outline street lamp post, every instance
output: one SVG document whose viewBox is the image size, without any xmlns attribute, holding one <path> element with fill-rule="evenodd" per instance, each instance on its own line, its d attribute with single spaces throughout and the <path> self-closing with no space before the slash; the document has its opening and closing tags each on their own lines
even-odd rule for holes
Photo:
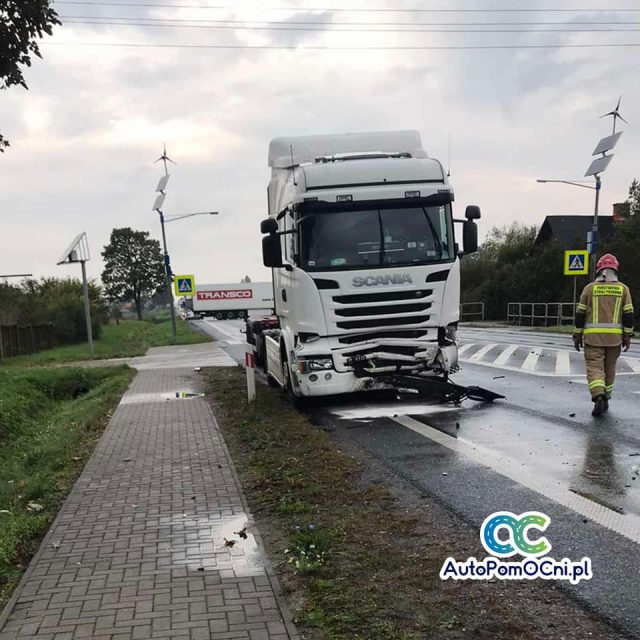
<svg viewBox="0 0 640 640">
<path fill-rule="evenodd" d="M 156 209 L 160 218 L 162 234 L 165 268 L 165 278 L 170 298 L 170 310 L 172 325 L 172 333 L 174 341 L 177 336 L 177 328 L 172 285 L 172 273 L 170 263 L 170 258 L 168 253 L 165 226 L 166 224 L 180 220 L 197 216 L 212 215 L 219 215 L 218 211 L 208 212 L 203 212 L 166 216 L 160 208 Z"/>
<path fill-rule="evenodd" d="M 164 166 L 164 174 L 160 179 L 156 190 L 157 196 L 153 206 L 153 210 L 158 212 L 160 218 L 163 243 L 165 270 L 165 280 L 170 299 L 170 311 L 172 326 L 172 334 L 174 342 L 177 337 L 177 330 L 176 317 L 172 287 L 173 278 L 167 246 L 165 223 L 167 223 L 191 217 L 205 215 L 217 215 L 219 212 L 203 212 L 177 215 L 166 217 L 162 209 L 166 195 L 166 189 L 170 176 L 167 167 L 167 162 L 177 164 L 167 156 L 166 146 L 163 146 L 163 154 L 155 161 L 156 163 L 162 161 Z"/>
<path fill-rule="evenodd" d="M 166 238 L 164 213 L 161 209 L 157 209 L 161 224 L 165 270 L 165 281 L 170 300 L 170 314 L 172 326 L 172 335 L 174 342 L 177 337 L 177 330 L 176 317 L 174 305 L 174 300 L 172 288 L 172 276 Z"/>
<path fill-rule="evenodd" d="M 595 174 L 595 186 L 576 181 L 549 179 L 537 179 L 537 183 L 558 183 L 595 190 L 595 202 L 591 240 L 590 255 L 590 275 L 592 280 L 595 279 L 595 266 L 597 254 L 598 234 L 599 197 L 601 185 L 600 175 Z"/>
<path fill-rule="evenodd" d="M 617 118 L 625 122 L 619 111 L 621 100 L 621 95 L 614 110 L 600 117 L 613 117 L 613 125 L 612 134 L 601 139 L 598 143 L 592 154 L 593 159 L 586 172 L 585 177 L 594 176 L 595 186 L 583 184 L 575 181 L 557 180 L 536 180 L 541 183 L 554 182 L 589 188 L 595 190 L 595 201 L 592 232 L 591 233 L 590 264 L 590 272 L 591 280 L 595 280 L 596 263 L 598 244 L 598 225 L 599 199 L 601 187 L 601 181 L 600 174 L 606 170 L 614 155 L 612 151 L 617 144 L 623 132 L 616 132 Z"/>
</svg>

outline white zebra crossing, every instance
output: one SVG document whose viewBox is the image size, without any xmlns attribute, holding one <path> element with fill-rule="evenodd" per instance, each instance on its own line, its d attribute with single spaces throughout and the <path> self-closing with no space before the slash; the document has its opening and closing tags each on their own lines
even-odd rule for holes
<svg viewBox="0 0 640 640">
<path fill-rule="evenodd" d="M 555 373 L 560 376 L 565 375 L 570 375 L 571 370 L 570 355 L 570 351 L 558 351 L 556 358 Z"/>
<path fill-rule="evenodd" d="M 494 362 L 495 365 L 498 366 L 506 365 L 510 359 L 519 347 L 520 346 L 516 344 L 511 344 L 513 345 L 508 345 L 496 359 Z"/>
<path fill-rule="evenodd" d="M 539 360 L 542 355 L 542 349 L 538 347 L 535 347 L 530 350 L 530 352 L 522 365 L 522 370 L 532 372 L 536 370 L 536 366 Z"/>
<path fill-rule="evenodd" d="M 470 361 L 475 362 L 480 360 L 490 351 L 498 345 L 491 343 L 493 344 L 488 344 L 484 346 L 469 358 Z"/>
<path fill-rule="evenodd" d="M 566 350 L 543 347 L 532 347 L 518 344 L 476 343 L 471 342 L 461 345 L 459 349 L 459 360 L 463 362 L 502 369 L 521 372 L 540 376 L 567 377 L 585 377 L 584 359 L 582 354 L 571 350 Z M 621 356 L 619 363 L 618 375 L 627 375 L 640 374 L 640 359 L 627 356 Z M 503 347 L 498 352 L 495 347 Z"/>
</svg>

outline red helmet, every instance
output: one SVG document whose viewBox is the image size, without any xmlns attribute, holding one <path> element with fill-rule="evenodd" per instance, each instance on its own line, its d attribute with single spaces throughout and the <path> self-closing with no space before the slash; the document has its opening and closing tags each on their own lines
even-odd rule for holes
<svg viewBox="0 0 640 640">
<path fill-rule="evenodd" d="M 610 254 L 604 254 L 598 261 L 596 267 L 596 273 L 604 269 L 609 268 L 618 271 L 619 269 L 619 263 L 616 257 Z"/>
</svg>

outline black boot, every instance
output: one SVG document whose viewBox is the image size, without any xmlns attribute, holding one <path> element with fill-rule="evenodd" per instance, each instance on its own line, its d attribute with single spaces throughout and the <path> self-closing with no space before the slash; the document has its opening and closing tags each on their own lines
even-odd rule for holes
<svg viewBox="0 0 640 640">
<path fill-rule="evenodd" d="M 603 413 L 608 409 L 608 403 L 606 395 L 602 394 L 597 397 L 594 401 L 594 407 L 592 412 L 592 416 L 599 416 Z"/>
</svg>

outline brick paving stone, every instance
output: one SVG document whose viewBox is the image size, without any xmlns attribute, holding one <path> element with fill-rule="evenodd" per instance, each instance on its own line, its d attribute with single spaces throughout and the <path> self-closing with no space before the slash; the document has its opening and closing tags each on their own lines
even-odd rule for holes
<svg viewBox="0 0 640 640">
<path fill-rule="evenodd" d="M 297 635 L 279 593 L 279 589 L 214 416 L 205 398 L 175 399 L 175 392 L 202 390 L 195 366 L 236 366 L 216 344 L 153 348 L 147 356 L 130 361 L 139 371 L 114 414 L 95 451 L 67 499 L 13 597 L 0 616 L 0 639 L 72 640 L 109 637 L 113 640 L 165 638 L 189 640 L 297 640 Z M 247 524 L 247 540 L 233 535 Z M 225 546 L 225 538 L 237 540 L 233 547 Z"/>
</svg>

